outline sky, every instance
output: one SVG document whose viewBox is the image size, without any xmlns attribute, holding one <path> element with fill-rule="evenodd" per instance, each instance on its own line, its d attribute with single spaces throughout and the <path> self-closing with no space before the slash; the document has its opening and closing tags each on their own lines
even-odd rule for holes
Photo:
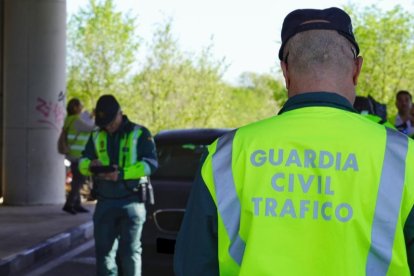
<svg viewBox="0 0 414 276">
<path fill-rule="evenodd" d="M 204 47 L 213 44 L 213 56 L 218 60 L 224 58 L 228 67 L 224 75 L 224 80 L 230 83 L 236 83 L 243 72 L 253 72 L 261 74 L 268 73 L 275 74 L 273 69 L 278 68 L 279 62 L 277 55 L 280 45 L 280 33 L 284 17 L 294 9 L 305 8 L 315 8 L 320 9 L 334 6 L 341 7 L 350 3 L 357 3 L 361 7 L 375 4 L 384 10 L 388 10 L 398 4 L 408 11 L 414 11 L 414 0 L 366 0 L 362 1 L 332 0 L 224 0 L 113 0 L 119 11 L 128 11 L 137 17 L 138 33 L 145 42 L 150 42 L 157 25 L 163 23 L 168 19 L 172 19 L 172 33 L 177 40 L 182 51 L 192 53 L 199 53 Z M 68 18 L 81 7 L 85 7 L 89 0 L 67 0 L 67 10 Z M 143 59 L 145 55 L 145 46 L 142 55 L 136 59 Z"/>
</svg>

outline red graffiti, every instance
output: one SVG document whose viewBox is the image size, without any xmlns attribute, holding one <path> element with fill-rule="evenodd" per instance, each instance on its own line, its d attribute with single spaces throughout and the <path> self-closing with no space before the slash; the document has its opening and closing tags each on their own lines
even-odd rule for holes
<svg viewBox="0 0 414 276">
<path fill-rule="evenodd" d="M 41 117 L 38 120 L 39 123 L 46 124 L 58 130 L 60 130 L 62 124 L 63 124 L 65 113 L 63 103 L 59 102 L 56 102 L 48 101 L 42 98 L 38 97 L 37 100 L 36 109 Z"/>
</svg>

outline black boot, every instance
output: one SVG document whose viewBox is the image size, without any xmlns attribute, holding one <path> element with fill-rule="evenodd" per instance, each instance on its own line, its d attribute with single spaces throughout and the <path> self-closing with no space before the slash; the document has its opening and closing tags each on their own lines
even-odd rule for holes
<svg viewBox="0 0 414 276">
<path fill-rule="evenodd" d="M 67 205 L 66 205 L 61 209 L 64 211 L 73 215 L 76 215 L 77 213 L 77 212 L 74 207 L 71 207 Z"/>
</svg>

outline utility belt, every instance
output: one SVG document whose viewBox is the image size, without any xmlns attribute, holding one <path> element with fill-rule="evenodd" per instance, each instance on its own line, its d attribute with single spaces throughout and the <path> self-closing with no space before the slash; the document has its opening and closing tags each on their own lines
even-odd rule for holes
<svg viewBox="0 0 414 276">
<path fill-rule="evenodd" d="M 153 205 L 155 202 L 153 188 L 149 177 L 145 176 L 137 180 L 126 180 L 114 182 L 115 181 L 104 181 L 97 178 L 93 178 L 93 187 L 91 193 L 92 198 L 97 199 L 134 199 L 138 198 L 138 202 Z M 118 186 L 112 186 L 115 185 L 123 185 L 122 188 Z M 122 189 L 122 191 L 119 190 Z"/>
</svg>

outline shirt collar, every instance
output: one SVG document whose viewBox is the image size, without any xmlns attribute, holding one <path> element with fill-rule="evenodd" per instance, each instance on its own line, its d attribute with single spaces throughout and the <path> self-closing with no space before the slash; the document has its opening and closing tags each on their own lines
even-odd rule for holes
<svg viewBox="0 0 414 276">
<path fill-rule="evenodd" d="M 283 107 L 278 114 L 281 114 L 285 112 L 300 108 L 305 107 L 319 106 L 332 107 L 348 111 L 358 113 L 352 106 L 350 102 L 344 97 L 336 93 L 328 92 L 308 92 L 310 93 L 299 94 L 292 97 L 287 100 Z"/>
</svg>

